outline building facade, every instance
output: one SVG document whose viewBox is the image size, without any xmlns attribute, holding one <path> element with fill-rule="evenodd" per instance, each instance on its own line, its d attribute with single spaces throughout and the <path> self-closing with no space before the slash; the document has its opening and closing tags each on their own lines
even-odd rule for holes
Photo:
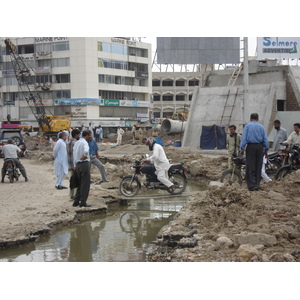
<svg viewBox="0 0 300 300">
<path fill-rule="evenodd" d="M 153 117 L 157 120 L 161 120 L 167 116 L 172 116 L 172 114 L 176 112 L 180 112 L 189 111 L 189 107 L 191 102 L 194 89 L 200 84 L 201 78 L 200 72 L 152 72 L 152 93 L 153 107 L 152 109 L 153 113 Z"/>
<path fill-rule="evenodd" d="M 142 42 L 133 38 L 95 37 L 31 37 L 29 38 L 10 38 L 29 68 L 33 70 L 30 86 L 31 91 L 39 93 L 47 110 L 53 114 L 58 115 L 72 114 L 72 126 L 92 125 L 106 127 L 131 126 L 132 122 L 136 122 L 141 119 L 148 119 L 150 111 L 150 98 L 152 90 L 151 59 L 151 44 Z M 4 42 L 4 38 L 0 39 L 0 119 L 4 122 L 9 113 L 12 121 L 20 121 L 24 124 L 36 126 L 38 125 L 18 85 L 12 64 Z"/>
</svg>

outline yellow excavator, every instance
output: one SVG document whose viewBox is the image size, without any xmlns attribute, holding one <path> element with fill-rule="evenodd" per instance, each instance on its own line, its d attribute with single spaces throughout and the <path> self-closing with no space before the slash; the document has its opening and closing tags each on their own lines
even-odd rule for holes
<svg viewBox="0 0 300 300">
<path fill-rule="evenodd" d="M 172 116 L 166 116 L 166 118 L 174 120 L 185 121 L 187 120 L 188 116 L 188 112 L 176 112 L 175 114 L 174 112 Z"/>
<path fill-rule="evenodd" d="M 39 125 L 39 130 L 45 134 L 48 135 L 59 132 L 65 129 L 69 131 L 71 127 L 71 115 L 63 115 L 65 116 L 54 115 L 50 112 L 46 115 L 46 108 L 42 101 L 40 94 L 36 91 L 32 92 L 29 86 L 29 82 L 34 82 L 30 79 L 35 76 L 35 74 L 31 75 L 34 71 L 29 69 L 25 63 L 23 59 L 19 54 L 15 46 L 10 39 L 5 39 L 5 43 L 11 58 L 12 63 L 15 73 L 16 78 L 18 82 L 19 87 L 22 93 L 37 121 Z"/>
</svg>

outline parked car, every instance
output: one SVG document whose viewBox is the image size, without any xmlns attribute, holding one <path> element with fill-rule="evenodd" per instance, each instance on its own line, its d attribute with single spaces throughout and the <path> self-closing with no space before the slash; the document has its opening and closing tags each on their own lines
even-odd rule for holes
<svg viewBox="0 0 300 300">
<path fill-rule="evenodd" d="M 0 157 L 3 157 L 2 151 L 2 147 L 6 144 L 7 144 L 8 139 L 12 139 L 13 140 L 13 144 L 17 145 L 24 153 L 26 149 L 26 146 L 24 142 L 24 139 L 21 133 L 21 130 L 19 129 L 0 129 Z"/>
</svg>

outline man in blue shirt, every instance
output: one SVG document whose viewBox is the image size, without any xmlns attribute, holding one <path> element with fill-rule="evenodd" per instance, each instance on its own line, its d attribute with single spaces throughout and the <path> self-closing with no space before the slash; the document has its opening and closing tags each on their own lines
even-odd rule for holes
<svg viewBox="0 0 300 300">
<path fill-rule="evenodd" d="M 259 118 L 257 113 L 252 113 L 250 117 L 250 123 L 246 124 L 244 128 L 240 145 L 240 154 L 243 155 L 246 147 L 246 180 L 249 191 L 257 190 L 260 188 L 261 172 L 264 153 L 267 158 L 268 149 L 269 150 L 267 134 L 263 126 L 257 122 Z"/>
<path fill-rule="evenodd" d="M 102 177 L 102 181 L 104 182 L 108 182 L 108 181 L 105 170 L 104 165 L 100 162 L 98 152 L 99 149 L 97 144 L 95 140 L 92 137 L 92 133 L 90 133 L 90 136 L 88 141 L 90 158 L 91 164 L 94 164 L 100 171 Z"/>
</svg>

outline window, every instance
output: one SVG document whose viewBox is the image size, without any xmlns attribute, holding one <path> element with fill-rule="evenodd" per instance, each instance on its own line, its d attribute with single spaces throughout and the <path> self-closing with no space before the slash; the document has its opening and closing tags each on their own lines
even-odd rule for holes
<svg viewBox="0 0 300 300">
<path fill-rule="evenodd" d="M 152 82 L 152 86 L 160 86 L 160 81 L 158 80 L 153 80 Z"/>
<path fill-rule="evenodd" d="M 116 44 L 112 44 L 104 42 L 98 42 L 98 51 L 112 53 L 126 55 L 128 54 L 128 47 L 123 45 Z"/>
<path fill-rule="evenodd" d="M 131 77 L 119 76 L 109 75 L 99 74 L 98 79 L 100 84 L 101 83 L 111 84 L 126 85 L 133 85 L 134 80 L 135 79 Z"/>
<path fill-rule="evenodd" d="M 162 86 L 173 86 L 173 80 L 163 80 L 162 82 Z"/>
<path fill-rule="evenodd" d="M 18 82 L 16 78 L 14 77 L 3 77 L 3 86 L 18 85 Z"/>
<path fill-rule="evenodd" d="M 160 118 L 160 112 L 153 112 L 154 119 L 155 118 Z"/>
<path fill-rule="evenodd" d="M 161 100 L 166 101 L 173 101 L 173 95 L 163 95 L 163 99 Z"/>
<path fill-rule="evenodd" d="M 148 51 L 147 49 L 139 48 L 129 47 L 129 55 L 133 56 L 144 57 L 148 57 Z"/>
<path fill-rule="evenodd" d="M 19 49 L 17 50 L 19 54 L 29 54 L 34 53 L 34 45 L 32 44 L 28 45 L 21 45 L 17 47 Z"/>
<path fill-rule="evenodd" d="M 113 60 L 109 59 L 105 59 L 99 58 L 98 61 L 98 67 L 100 67 L 116 69 L 128 70 L 128 63 L 125 61 Z"/>
<path fill-rule="evenodd" d="M 277 111 L 285 111 L 285 100 L 277 100 Z"/>
<path fill-rule="evenodd" d="M 38 56 L 41 55 L 45 55 L 51 53 L 52 49 L 51 48 L 51 43 L 39 43 L 41 44 L 36 44 L 35 47 L 35 51 Z"/>
<path fill-rule="evenodd" d="M 36 76 L 36 82 L 42 84 L 40 83 L 44 84 L 48 82 L 50 82 L 51 84 L 52 80 L 52 76 L 50 75 L 40 75 Z"/>
<path fill-rule="evenodd" d="M 180 94 L 176 95 L 176 101 L 185 101 L 185 95 L 183 94 Z"/>
<path fill-rule="evenodd" d="M 176 80 L 176 86 L 185 86 L 185 81 L 183 80 Z"/>
<path fill-rule="evenodd" d="M 193 79 L 189 81 L 189 86 L 199 86 L 199 80 Z"/>
<path fill-rule="evenodd" d="M 39 60 L 35 61 L 37 62 L 37 67 L 51 67 L 51 61 L 50 59 L 47 59 L 43 60 Z"/>
<path fill-rule="evenodd" d="M 112 51 L 110 52 L 117 54 L 127 54 L 127 47 L 122 45 L 118 45 L 112 44 L 111 47 Z"/>
<path fill-rule="evenodd" d="M 57 99 L 67 98 L 71 98 L 71 94 L 70 90 L 56 90 L 58 91 L 54 91 L 54 98 Z"/>
<path fill-rule="evenodd" d="M 69 43 L 68 41 L 64 41 L 62 42 L 54 42 L 52 45 L 52 50 L 55 51 L 65 51 L 69 50 Z"/>
<path fill-rule="evenodd" d="M 153 101 L 160 101 L 160 95 L 153 95 Z"/>
<path fill-rule="evenodd" d="M 54 82 L 57 83 L 69 83 L 70 81 L 70 74 L 56 74 L 58 75 L 54 75 Z"/>
<path fill-rule="evenodd" d="M 52 60 L 53 66 L 54 67 L 65 67 L 70 65 L 70 60 L 67 56 L 67 58 L 57 58 Z"/>
</svg>

